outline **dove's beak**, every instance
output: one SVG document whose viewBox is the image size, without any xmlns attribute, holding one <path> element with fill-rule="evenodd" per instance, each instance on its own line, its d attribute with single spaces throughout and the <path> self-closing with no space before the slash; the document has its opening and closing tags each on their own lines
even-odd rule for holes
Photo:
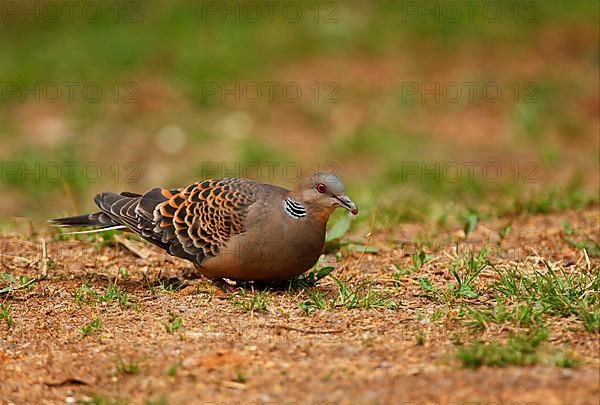
<svg viewBox="0 0 600 405">
<path fill-rule="evenodd" d="M 358 209 L 356 205 L 349 197 L 344 194 L 338 196 L 334 196 L 334 197 L 338 202 L 340 206 L 344 208 L 350 212 L 354 215 L 358 215 Z"/>
</svg>

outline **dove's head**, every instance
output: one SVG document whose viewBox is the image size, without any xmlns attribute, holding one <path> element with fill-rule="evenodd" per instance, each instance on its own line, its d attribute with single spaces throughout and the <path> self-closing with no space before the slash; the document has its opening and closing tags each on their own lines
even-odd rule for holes
<svg viewBox="0 0 600 405">
<path fill-rule="evenodd" d="M 342 182 L 336 175 L 329 173 L 317 173 L 302 180 L 297 186 L 294 192 L 308 207 L 312 207 L 329 213 L 333 211 L 336 207 L 340 207 L 344 208 L 356 216 L 358 209 L 356 205 L 344 192 L 344 186 Z"/>
</svg>

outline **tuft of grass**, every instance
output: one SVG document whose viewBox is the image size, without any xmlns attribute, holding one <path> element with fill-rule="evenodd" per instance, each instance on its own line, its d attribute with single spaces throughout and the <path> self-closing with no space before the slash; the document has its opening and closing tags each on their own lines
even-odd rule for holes
<svg viewBox="0 0 600 405">
<path fill-rule="evenodd" d="M 87 235 L 88 241 L 92 243 L 95 243 L 97 247 L 112 247 L 116 245 L 115 236 L 120 232 L 117 230 L 109 230 L 107 231 L 103 231 L 98 233 Z"/>
<path fill-rule="evenodd" d="M 52 241 L 64 241 L 75 240 L 84 241 L 93 246 L 95 250 L 105 247 L 114 247 L 117 243 L 115 237 L 121 231 L 115 230 L 107 230 L 96 233 L 88 234 L 72 234 L 65 228 L 57 228 L 55 233 L 52 237 Z"/>
<path fill-rule="evenodd" d="M 433 295 L 437 295 L 439 294 L 437 290 L 432 284 L 428 277 L 418 277 L 417 281 L 422 289 L 427 293 L 425 294 L 429 296 Z"/>
<path fill-rule="evenodd" d="M 424 331 L 419 331 L 416 335 L 415 337 L 416 343 L 418 346 L 422 346 L 425 344 L 427 337 L 427 336 Z"/>
<path fill-rule="evenodd" d="M 170 310 L 168 312 L 168 319 L 164 324 L 166 332 L 171 334 L 176 332 L 176 331 L 180 329 L 183 324 L 183 320 L 181 317 L 177 316 Z"/>
<path fill-rule="evenodd" d="M 0 320 L 4 320 L 6 324 L 9 329 L 14 325 L 14 321 L 12 317 L 11 309 L 11 305 L 9 304 L 0 304 Z"/>
<path fill-rule="evenodd" d="M 468 326 L 476 330 L 481 330 L 486 329 L 488 323 L 494 323 L 498 324 L 507 323 L 513 324 L 519 327 L 541 327 L 543 324 L 542 318 L 543 310 L 530 301 L 528 302 L 520 302 L 513 305 L 508 305 L 501 299 L 497 297 L 495 303 L 491 309 L 474 309 L 467 306 L 466 311 L 470 316 L 466 322 Z"/>
<path fill-rule="evenodd" d="M 0 294 L 10 293 L 17 290 L 24 289 L 31 291 L 33 287 L 33 283 L 38 280 L 34 277 L 29 277 L 21 275 L 18 278 L 8 273 L 0 273 L 0 280 L 7 284 L 4 288 L 0 288 Z"/>
<path fill-rule="evenodd" d="M 178 367 L 179 369 L 179 364 L 178 362 L 174 362 L 168 367 L 167 371 L 167 375 L 170 377 L 174 377 L 177 375 Z"/>
<path fill-rule="evenodd" d="M 101 326 L 101 322 L 99 318 L 95 318 L 82 327 L 81 326 L 80 330 L 83 336 L 86 336 L 95 332 L 99 330 Z"/>
<path fill-rule="evenodd" d="M 180 290 L 185 287 L 186 283 L 176 278 L 172 278 L 172 279 L 163 280 L 159 280 L 157 288 L 162 292 L 165 293 L 171 294 Z"/>
<path fill-rule="evenodd" d="M 512 224 L 509 222 L 502 227 L 500 231 L 498 231 L 498 236 L 499 236 L 501 241 L 502 241 L 508 236 L 511 231 L 512 227 Z"/>
<path fill-rule="evenodd" d="M 565 368 L 576 368 L 581 365 L 582 361 L 571 352 L 564 350 L 560 351 L 553 356 L 551 360 L 551 364 L 558 367 Z"/>
<path fill-rule="evenodd" d="M 329 266 L 318 268 L 313 268 L 308 274 L 299 276 L 288 281 L 288 290 L 294 290 L 299 288 L 303 288 L 315 286 L 317 282 L 323 279 L 331 274 L 335 267 Z"/>
<path fill-rule="evenodd" d="M 111 281 L 102 294 L 97 292 L 87 285 L 87 283 L 83 285 L 72 293 L 76 303 L 80 306 L 97 302 L 111 303 L 116 302 L 122 307 L 128 307 L 132 303 L 127 292 L 121 290 Z"/>
<path fill-rule="evenodd" d="M 307 315 L 319 310 L 330 308 L 363 309 L 367 310 L 372 309 L 395 309 L 399 306 L 396 301 L 389 299 L 389 297 L 376 290 L 371 283 L 363 282 L 356 285 L 350 285 L 332 276 L 337 285 L 337 294 L 334 294 L 330 291 L 323 291 L 315 288 L 306 291 L 307 295 L 307 299 L 298 303 L 298 307 Z"/>
<path fill-rule="evenodd" d="M 122 359 L 118 359 L 116 366 L 116 371 L 120 374 L 126 375 L 130 375 L 137 374 L 139 371 L 139 364 L 138 362 L 133 360 L 131 361 L 123 361 Z"/>
<path fill-rule="evenodd" d="M 267 291 L 254 291 L 250 295 L 245 289 L 241 289 L 240 292 L 235 294 L 235 298 L 232 302 L 233 306 L 246 312 L 266 312 L 268 309 L 269 301 L 269 297 Z"/>
<path fill-rule="evenodd" d="M 110 281 L 105 291 L 104 295 L 99 296 L 99 301 L 108 303 L 117 302 L 122 307 L 128 307 L 131 303 L 129 296 L 125 291 L 119 290 L 115 284 Z"/>
<path fill-rule="evenodd" d="M 166 279 L 158 279 L 157 282 L 153 280 L 150 280 L 146 274 L 144 274 L 144 281 L 148 289 L 152 295 L 156 295 L 160 292 L 161 293 L 171 294 L 180 290 L 186 286 L 185 280 L 184 282 L 174 277 Z"/>
<path fill-rule="evenodd" d="M 477 213 L 473 211 L 470 211 L 467 216 L 467 218 L 463 229 L 465 236 L 466 239 L 469 235 L 475 228 L 478 222 L 478 218 L 479 218 Z"/>
<path fill-rule="evenodd" d="M 486 249 L 481 249 L 475 257 L 473 250 L 471 250 L 466 258 L 462 260 L 462 263 L 453 262 L 450 271 L 457 283 L 456 285 L 450 283 L 447 287 L 448 291 L 456 296 L 470 299 L 477 298 L 479 294 L 474 284 L 479 275 L 488 265 Z M 460 267 L 464 268 L 464 271 L 459 271 Z"/>
<path fill-rule="evenodd" d="M 418 251 L 411 254 L 411 267 L 404 268 L 398 264 L 393 264 L 396 269 L 392 275 L 395 281 L 394 286 L 400 286 L 400 280 L 404 277 L 418 272 L 424 264 L 425 264 L 430 260 L 432 256 L 427 255 L 423 248 L 421 246 Z"/>
<path fill-rule="evenodd" d="M 591 257 L 600 257 L 600 244 L 586 237 L 584 240 L 578 241 L 572 238 L 576 233 L 571 229 L 570 224 L 566 221 L 562 221 L 563 231 L 563 237 L 568 244 L 573 247 L 580 250 L 584 250 Z"/>
<path fill-rule="evenodd" d="M 413 272 L 416 272 L 420 270 L 422 266 L 428 262 L 431 258 L 431 256 L 428 256 L 421 246 L 418 252 L 412 253 L 411 256 L 412 266 Z"/>
<path fill-rule="evenodd" d="M 576 307 L 575 311 L 577 318 L 581 320 L 586 331 L 596 333 L 600 332 L 600 307 L 597 303 L 591 304 L 586 298 Z"/>
<path fill-rule="evenodd" d="M 98 294 L 94 291 L 85 283 L 79 288 L 72 292 L 72 296 L 80 308 L 85 304 L 87 304 L 95 301 Z"/>
<path fill-rule="evenodd" d="M 327 308 L 327 303 L 326 298 L 329 292 L 316 289 L 307 290 L 308 297 L 305 301 L 298 303 L 298 307 L 307 315 L 309 315 L 317 310 L 321 310 Z"/>
<path fill-rule="evenodd" d="M 460 257 L 451 265 L 450 272 L 457 283 L 448 283 L 445 289 L 439 289 L 435 287 L 427 277 L 419 277 L 417 281 L 427 297 L 443 302 L 450 303 L 458 299 L 473 299 L 479 297 L 479 293 L 477 290 L 475 283 L 480 274 L 489 264 L 486 249 L 481 249 L 477 255 L 471 249 L 466 256 Z"/>
<path fill-rule="evenodd" d="M 119 271 L 119 277 L 120 277 L 125 280 L 129 278 L 129 273 L 127 269 L 123 267 L 120 267 L 118 273 Z"/>
<path fill-rule="evenodd" d="M 412 270 L 409 268 L 405 268 L 395 263 L 393 265 L 396 269 L 397 270 L 392 273 L 392 277 L 394 281 L 394 286 L 399 287 L 401 286 L 401 281 L 403 278 L 412 274 Z"/>
<path fill-rule="evenodd" d="M 247 382 L 247 378 L 243 372 L 239 367 L 236 367 L 234 371 L 235 371 L 235 376 L 233 380 L 233 381 L 244 384 L 243 383 Z"/>
<path fill-rule="evenodd" d="M 489 366 L 504 367 L 512 365 L 521 366 L 525 366 L 537 364 L 540 360 L 539 349 L 540 344 L 547 339 L 549 333 L 544 329 L 538 329 L 526 333 L 513 335 L 509 336 L 506 342 L 502 343 L 495 341 L 487 342 L 477 341 L 467 346 L 459 347 L 457 351 L 457 357 L 464 368 L 477 368 L 483 366 Z"/>
<path fill-rule="evenodd" d="M 333 276 L 338 288 L 338 294 L 333 303 L 333 307 L 344 307 L 348 309 L 355 309 L 355 308 L 368 310 L 371 309 L 396 309 L 398 305 L 395 301 L 389 299 L 373 289 L 373 285 L 370 283 L 361 283 L 355 286 L 349 285 L 334 277 Z"/>
<path fill-rule="evenodd" d="M 521 214 L 532 214 L 556 212 L 561 212 L 570 209 L 580 209 L 593 203 L 597 202 L 597 197 L 592 197 L 584 194 L 576 182 L 574 182 L 561 190 L 555 189 L 538 194 L 525 200 L 516 200 L 511 209 L 506 213 Z"/>
<path fill-rule="evenodd" d="M 597 332 L 600 328 L 600 268 L 594 268 L 591 272 L 575 271 L 567 272 L 561 265 L 555 270 L 547 261 L 543 261 L 547 271 L 543 272 L 536 270 L 531 274 L 522 273 L 517 266 L 502 271 L 496 270 L 500 279 L 491 287 L 503 298 L 509 301 L 531 305 L 542 314 L 565 317 L 573 315 L 582 322 L 585 329 L 589 332 Z"/>
</svg>

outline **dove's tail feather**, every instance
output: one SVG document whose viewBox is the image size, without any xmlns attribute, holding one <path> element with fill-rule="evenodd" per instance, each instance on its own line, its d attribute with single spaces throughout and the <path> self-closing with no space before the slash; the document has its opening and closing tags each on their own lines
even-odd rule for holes
<svg viewBox="0 0 600 405">
<path fill-rule="evenodd" d="M 99 213 L 90 213 L 92 214 L 87 214 L 76 216 L 53 219 L 48 221 L 53 225 L 58 226 L 78 227 L 87 226 L 105 226 L 106 224 L 101 223 L 99 219 Z"/>
<path fill-rule="evenodd" d="M 96 229 L 74 232 L 69 232 L 66 234 L 75 234 L 94 233 L 120 229 L 126 229 L 127 227 L 116 222 L 102 211 L 93 213 L 76 216 L 59 218 L 50 220 L 49 221 L 53 226 L 68 227 L 97 227 Z"/>
<path fill-rule="evenodd" d="M 53 219 L 49 221 L 52 225 L 62 227 L 94 227 L 95 229 L 72 232 L 68 234 L 102 232 L 117 229 L 134 232 L 153 243 L 163 247 L 164 243 L 160 239 L 161 235 L 154 235 L 152 231 L 155 225 L 152 221 L 154 209 L 157 203 L 167 199 L 161 194 L 161 190 L 157 188 L 143 195 L 127 192 L 119 193 L 106 192 L 96 195 L 95 202 L 101 211 L 76 216 Z"/>
<path fill-rule="evenodd" d="M 112 193 L 101 193 L 95 196 L 95 201 L 101 211 L 75 216 L 53 219 L 48 221 L 54 226 L 71 227 L 98 227 L 105 228 L 118 226 L 122 226 L 125 228 L 129 225 L 135 227 L 135 221 L 126 221 L 131 217 L 135 217 L 136 209 L 141 196 L 137 194 L 125 192 L 120 194 Z"/>
</svg>

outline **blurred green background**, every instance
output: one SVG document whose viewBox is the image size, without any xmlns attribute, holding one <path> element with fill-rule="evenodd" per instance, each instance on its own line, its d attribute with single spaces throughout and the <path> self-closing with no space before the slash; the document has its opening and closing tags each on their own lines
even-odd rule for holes
<svg viewBox="0 0 600 405">
<path fill-rule="evenodd" d="M 578 208 L 599 201 L 599 5 L 597 1 L 482 1 L 470 9 L 461 1 L 284 1 L 271 3 L 252 1 L 209 2 L 180 0 L 112 1 L 82 2 L 70 8 L 60 1 L 3 2 L 0 14 L 0 152 L 2 167 L 0 210 L 5 225 L 10 225 L 15 217 L 47 218 L 91 210 L 93 194 L 105 190 L 142 192 L 156 186 L 183 186 L 207 176 L 245 175 L 291 187 L 298 166 L 306 173 L 332 162 L 362 210 L 361 219 L 367 224 L 375 207 L 379 226 L 391 226 L 405 220 L 451 225 L 475 209 L 482 217 Z M 295 89 L 303 92 L 296 101 Z"/>
</svg>

